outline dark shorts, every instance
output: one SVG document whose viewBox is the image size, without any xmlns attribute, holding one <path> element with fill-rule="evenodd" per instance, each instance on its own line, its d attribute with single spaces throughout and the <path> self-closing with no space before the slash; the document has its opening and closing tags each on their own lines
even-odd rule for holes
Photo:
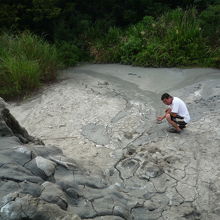
<svg viewBox="0 0 220 220">
<path fill-rule="evenodd" d="M 178 124 L 178 125 L 181 129 L 185 128 L 187 123 L 184 121 L 184 118 L 178 115 L 175 117 L 171 116 L 171 120 Z"/>
</svg>

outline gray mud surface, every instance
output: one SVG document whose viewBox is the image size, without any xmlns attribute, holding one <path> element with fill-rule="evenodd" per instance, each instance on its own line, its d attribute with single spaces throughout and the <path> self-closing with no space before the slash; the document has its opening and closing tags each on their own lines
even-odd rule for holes
<svg viewBox="0 0 220 220">
<path fill-rule="evenodd" d="M 25 169 L 31 170 L 31 174 L 26 173 L 29 182 L 37 185 L 34 191 L 41 200 L 57 204 L 63 210 L 76 214 L 82 219 L 110 220 L 125 219 L 146 220 L 150 219 L 167 220 L 199 219 L 204 220 L 220 220 L 220 125 L 220 71 L 216 69 L 200 68 L 189 69 L 165 68 L 158 69 L 150 68 L 143 68 L 112 64 L 110 65 L 85 65 L 69 69 L 60 73 L 58 82 L 43 89 L 38 95 L 18 103 L 9 103 L 7 107 L 20 124 L 30 135 L 40 139 L 45 143 L 44 150 L 49 152 L 40 153 L 34 148 L 35 156 L 25 160 L 18 173 Z M 159 99 L 163 92 L 168 92 L 173 95 L 181 98 L 187 103 L 192 120 L 184 131 L 180 135 L 166 132 L 168 126 L 165 121 L 160 124 L 156 124 L 156 116 L 163 114 L 164 106 Z M 51 154 L 70 159 L 75 165 L 75 170 L 68 169 L 68 163 L 64 165 L 51 158 Z M 61 200 L 51 199 L 50 187 L 60 195 Z M 12 169 L 6 160 L 0 168 L 4 168 L 3 177 L 7 171 Z M 23 144 L 29 151 L 33 153 L 33 146 Z M 1 212 L 6 215 L 5 207 L 0 202 Z M 37 191 L 37 186 L 43 188 L 45 193 L 41 193 Z M 13 179 L 8 177 L 7 184 L 14 184 Z M 20 186 L 25 178 L 17 180 Z M 65 187 L 74 182 L 74 187 Z M 23 199 L 21 195 L 13 198 Z M 17 186 L 18 190 L 23 187 Z"/>
</svg>

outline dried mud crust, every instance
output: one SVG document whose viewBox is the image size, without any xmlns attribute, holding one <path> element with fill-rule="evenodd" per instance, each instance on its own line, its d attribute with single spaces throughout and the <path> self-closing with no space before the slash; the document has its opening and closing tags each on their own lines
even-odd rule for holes
<svg viewBox="0 0 220 220">
<path fill-rule="evenodd" d="M 184 99 L 189 107 L 192 120 L 179 135 L 166 132 L 167 123 L 155 124 L 155 118 L 164 106 L 155 103 L 155 99 L 160 103 L 160 94 L 146 92 L 130 84 L 128 90 L 119 84 L 123 81 L 98 76 L 92 77 L 81 69 L 80 73 L 71 74 L 72 69 L 67 75 L 69 78 L 49 87 L 38 97 L 10 107 L 12 113 L 32 136 L 40 137 L 46 145 L 43 149 L 34 147 L 35 156 L 25 158 L 25 169 L 33 169 L 34 179 L 42 188 L 39 176 L 44 181 L 54 183 L 53 188 L 60 197 L 56 200 L 50 199 L 50 191 L 46 190 L 41 198 L 57 204 L 63 209 L 67 209 L 78 215 L 83 219 L 111 219 L 154 219 L 165 220 L 188 219 L 215 220 L 219 218 L 219 168 L 220 153 L 219 148 L 220 130 L 219 126 L 220 116 L 220 82 L 219 78 L 213 79 L 205 79 L 182 87 L 178 85 L 176 91 L 174 86 L 168 92 Z M 41 171 L 42 167 L 37 166 L 38 161 L 43 161 L 47 164 L 47 169 L 43 174 Z M 54 185 L 59 185 L 64 192 L 64 196 Z M 18 182 L 22 179 L 7 179 L 7 181 Z M 1 165 L 7 171 L 13 167 Z M 50 178 L 45 176 L 45 172 L 51 174 Z M 58 150 L 52 149 L 63 149 L 64 155 Z M 136 77 L 130 73 L 129 77 Z M 50 161 L 45 161 L 40 156 Z M 28 176 L 33 182 L 33 177 Z M 53 187 L 47 184 L 42 185 Z"/>
</svg>

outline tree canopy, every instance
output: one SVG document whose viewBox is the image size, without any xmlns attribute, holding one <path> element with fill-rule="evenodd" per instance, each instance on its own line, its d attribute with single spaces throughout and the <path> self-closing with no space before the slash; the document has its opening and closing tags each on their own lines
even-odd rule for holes
<svg viewBox="0 0 220 220">
<path fill-rule="evenodd" d="M 92 0 L 94 1 L 86 0 L 68 0 L 64 1 L 58 0 L 50 0 L 46 1 L 42 0 L 1 0 L 0 5 L 0 30 L 6 30 L 17 31 L 30 30 L 38 34 L 45 34 L 48 38 L 53 40 L 56 37 L 63 37 L 63 30 L 67 34 L 66 38 L 69 38 L 96 23 L 100 24 L 103 28 L 112 26 L 125 27 L 131 24 L 134 24 L 143 19 L 144 16 L 152 16 L 156 17 L 170 9 L 180 7 L 185 9 L 189 7 L 194 6 L 201 10 L 207 8 L 210 4 L 214 4 L 220 0 L 183 0 L 179 1 L 167 0 L 107 0 Z"/>
</svg>

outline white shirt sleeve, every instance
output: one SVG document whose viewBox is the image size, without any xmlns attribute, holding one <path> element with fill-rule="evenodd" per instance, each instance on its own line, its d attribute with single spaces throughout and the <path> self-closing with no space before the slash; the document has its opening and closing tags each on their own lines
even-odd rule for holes
<svg viewBox="0 0 220 220">
<path fill-rule="evenodd" d="M 179 107 L 180 103 L 174 99 L 173 98 L 173 102 L 171 106 L 171 111 L 172 113 L 176 113 L 176 115 L 179 111 Z"/>
</svg>

